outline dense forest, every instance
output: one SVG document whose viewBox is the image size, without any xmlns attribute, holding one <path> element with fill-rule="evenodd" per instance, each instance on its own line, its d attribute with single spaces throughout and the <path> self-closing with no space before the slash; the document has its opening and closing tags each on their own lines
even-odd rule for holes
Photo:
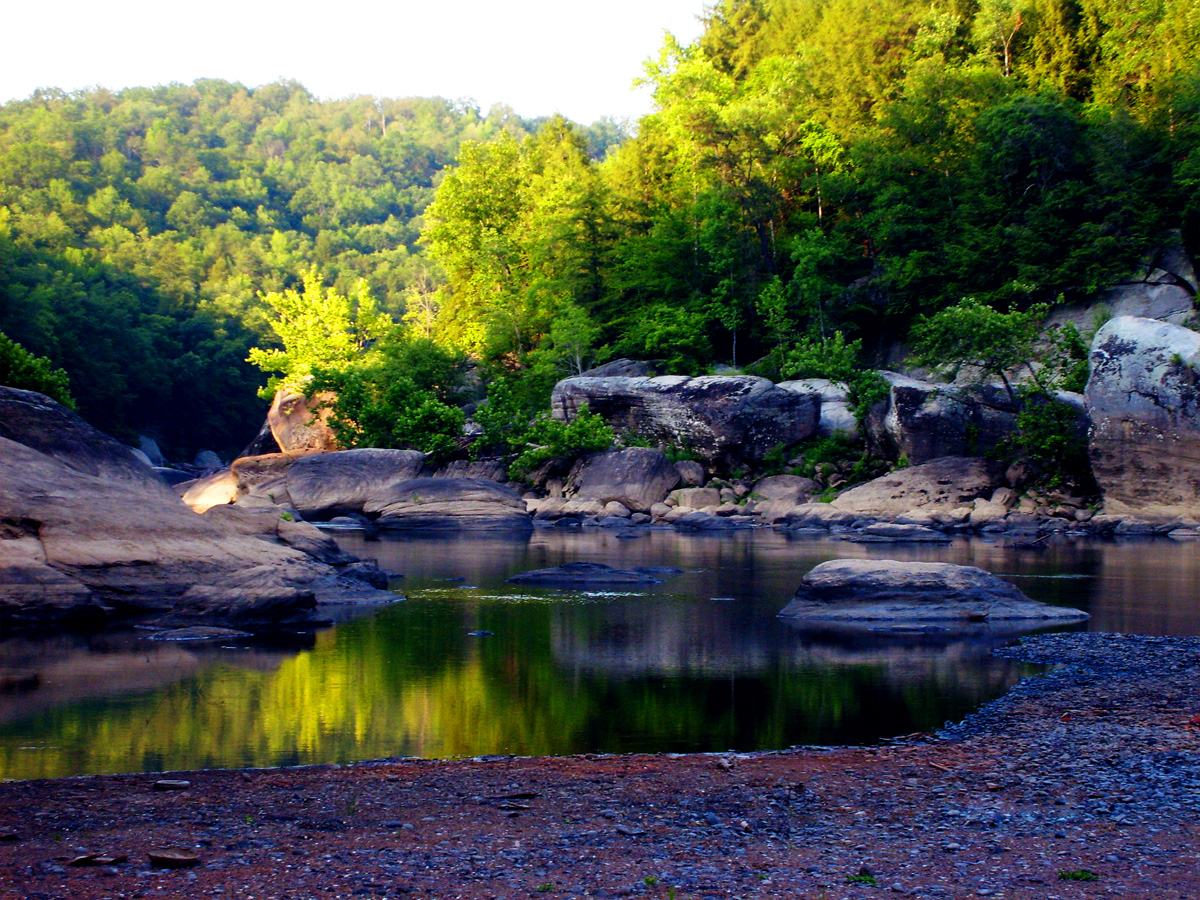
<svg viewBox="0 0 1200 900">
<path fill-rule="evenodd" d="M 584 128 L 558 117 L 536 122 L 437 100 L 315 100 L 294 83 L 252 89 L 217 81 L 125 92 L 44 93 L 0 107 L 0 332 L 66 371 L 81 412 L 116 434 L 151 428 L 177 453 L 205 445 L 231 450 L 255 431 L 263 376 L 245 361 L 252 347 L 277 343 L 272 302 L 314 277 L 406 325 L 409 357 L 415 337 L 477 360 L 482 373 L 532 409 L 554 379 L 614 354 L 659 359 L 676 371 L 699 372 L 723 363 L 774 376 L 794 373 L 797 350 L 850 347 L 867 366 L 926 317 L 968 298 L 1005 313 L 1080 298 L 1123 276 L 1170 229 L 1180 229 L 1190 250 L 1200 246 L 1200 6 L 1180 0 L 726 0 L 706 10 L 703 36 L 687 47 L 669 39 L 645 71 L 656 105 L 629 137 L 611 121 Z"/>
</svg>

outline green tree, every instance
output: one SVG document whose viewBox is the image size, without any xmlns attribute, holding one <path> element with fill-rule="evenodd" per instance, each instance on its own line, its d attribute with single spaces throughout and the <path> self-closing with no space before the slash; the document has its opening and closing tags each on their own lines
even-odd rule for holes
<svg viewBox="0 0 1200 900">
<path fill-rule="evenodd" d="M 0 332 L 0 384 L 12 387 L 41 393 L 71 408 L 75 405 L 69 389 L 69 377 L 65 371 L 54 367 L 49 359 L 36 356 Z"/>
<path fill-rule="evenodd" d="M 313 266 L 303 276 L 303 291 L 288 290 L 267 293 L 261 296 L 276 314 L 270 325 L 282 343 L 282 348 L 252 348 L 247 360 L 264 371 L 276 373 L 260 393 L 266 400 L 281 387 L 300 388 L 318 370 L 335 371 L 353 362 L 371 342 L 382 336 L 395 323 L 376 309 L 367 283 L 360 279 L 349 297 L 332 288 L 326 287 L 318 270 Z"/>
<path fill-rule="evenodd" d="M 1016 402 L 1017 396 L 1009 377 L 1011 371 L 1023 365 L 1032 375 L 1041 323 L 1048 311 L 1047 305 L 1038 304 L 1024 311 L 1012 310 L 1004 314 L 972 297 L 965 297 L 957 304 L 931 316 L 918 318 L 910 333 L 913 349 L 910 359 L 915 365 L 932 366 L 954 378 L 963 366 L 977 369 L 980 380 L 995 376 L 1001 380 L 1011 400 Z"/>
</svg>

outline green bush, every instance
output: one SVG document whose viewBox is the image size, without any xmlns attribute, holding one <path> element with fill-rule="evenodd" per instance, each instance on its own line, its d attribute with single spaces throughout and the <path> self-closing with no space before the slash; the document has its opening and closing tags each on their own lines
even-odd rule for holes
<svg viewBox="0 0 1200 900">
<path fill-rule="evenodd" d="M 1074 480 L 1087 480 L 1090 476 L 1090 465 L 1085 437 L 1080 433 L 1078 426 L 1079 414 L 1073 407 L 1040 390 L 1028 389 L 1021 392 L 1023 406 L 1017 417 L 1017 432 L 1013 441 L 1016 450 L 1050 473 L 1050 481 L 1056 485 L 1066 478 Z"/>
<path fill-rule="evenodd" d="M 571 421 L 567 422 L 551 417 L 547 412 L 538 415 L 523 437 L 524 448 L 509 470 L 519 477 L 524 477 L 548 460 L 556 458 L 570 458 L 605 450 L 612 446 L 614 439 L 613 431 L 603 418 L 582 407 Z"/>
<path fill-rule="evenodd" d="M 41 393 L 73 409 L 74 401 L 70 393 L 68 374 L 61 369 L 55 368 L 49 359 L 36 356 L 0 332 L 0 384 L 20 389 Z"/>
</svg>

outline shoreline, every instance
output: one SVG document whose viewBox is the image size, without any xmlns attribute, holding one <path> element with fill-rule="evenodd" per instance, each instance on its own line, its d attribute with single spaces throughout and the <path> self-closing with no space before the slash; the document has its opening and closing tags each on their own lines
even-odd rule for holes
<svg viewBox="0 0 1200 900">
<path fill-rule="evenodd" d="M 1036 636 L 996 653 L 1052 667 L 940 733 L 871 747 L 803 748 L 753 753 L 374 761 L 344 766 L 203 771 L 170 776 L 191 783 L 182 790 L 155 790 L 160 775 L 89 776 L 57 780 L 0 783 L 0 893 L 8 897 L 518 897 L 863 897 L 871 880 L 892 895 L 918 897 L 1196 897 L 1200 883 L 1200 640 L 1076 632 Z M 197 850 L 200 864 L 184 871 L 151 869 L 147 853 L 169 845 Z M 71 860 L 89 853 L 128 854 L 120 864 L 69 866 Z M 1086 871 L 1098 875 L 1095 881 L 1061 880 Z"/>
</svg>

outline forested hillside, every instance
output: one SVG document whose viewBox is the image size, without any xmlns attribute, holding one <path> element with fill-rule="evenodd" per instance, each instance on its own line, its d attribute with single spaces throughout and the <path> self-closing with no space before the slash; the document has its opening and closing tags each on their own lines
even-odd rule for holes
<svg viewBox="0 0 1200 900">
<path fill-rule="evenodd" d="M 1118 278 L 1170 228 L 1182 228 L 1192 249 L 1200 236 L 1197 213 L 1200 10 L 1194 2 L 1083 0 L 725 0 L 709 11 L 705 34 L 691 47 L 669 42 L 646 70 L 658 110 L 641 121 L 638 137 L 597 165 L 568 133 L 517 143 L 505 135 L 465 153 L 430 210 L 427 238 L 449 274 L 442 334 L 492 357 L 517 356 L 548 340 L 555 317 L 579 307 L 617 353 L 670 359 L 682 370 L 718 361 L 742 366 L 774 352 L 764 370 L 778 369 L 798 336 L 827 341 L 839 330 L 862 341 L 868 358 L 887 341 L 904 338 L 914 318 L 973 296 L 1001 310 L 1081 297 Z"/>
<path fill-rule="evenodd" d="M 705 33 L 689 47 L 668 40 L 645 74 L 657 106 L 627 142 L 611 122 L 584 129 L 561 118 L 536 123 L 438 100 L 315 100 L 295 83 L 250 89 L 219 81 L 120 92 L 46 93 L 0 107 L 0 331 L 68 372 L 82 413 L 111 432 L 155 427 L 176 453 L 204 445 L 233 449 L 253 432 L 263 377 L 245 363 L 250 348 L 275 343 L 262 293 L 296 288 L 311 268 L 347 297 L 367 286 L 379 309 L 398 320 L 406 310 L 420 335 L 479 359 L 488 380 L 505 375 L 510 396 L 531 407 L 557 378 L 614 354 L 660 359 L 679 372 L 729 363 L 774 376 L 810 372 L 822 356 L 871 365 L 919 319 L 971 297 L 1004 312 L 1085 296 L 1123 276 L 1170 229 L 1181 229 L 1189 249 L 1200 247 L 1200 6 L 1187 0 L 725 0 L 707 11 Z"/>
<path fill-rule="evenodd" d="M 259 294 L 298 285 L 310 266 L 346 291 L 364 277 L 381 308 L 399 316 L 408 292 L 429 292 L 440 279 L 418 242 L 422 214 L 442 169 L 453 162 L 464 140 L 485 141 L 501 133 L 522 139 L 537 127 L 501 107 L 485 115 L 473 107 L 438 99 L 317 101 L 294 82 L 252 89 L 216 80 L 193 85 L 70 94 L 49 91 L 0 107 L 0 332 L 68 372 L 80 410 L 88 419 L 119 435 L 150 428 L 174 454 L 209 446 L 235 451 L 253 434 L 263 409 L 255 394 L 264 376 L 246 361 L 248 349 L 273 339 Z M 593 128 L 594 153 L 621 136 L 618 128 Z"/>
</svg>

